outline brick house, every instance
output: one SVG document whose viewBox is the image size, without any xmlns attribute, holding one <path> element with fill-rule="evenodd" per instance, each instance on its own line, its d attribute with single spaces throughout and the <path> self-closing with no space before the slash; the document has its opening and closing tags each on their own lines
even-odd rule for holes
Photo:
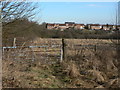
<svg viewBox="0 0 120 90">
<path fill-rule="evenodd" d="M 113 30 L 116 30 L 116 28 L 119 30 L 120 30 L 120 25 L 113 25 Z M 116 26 L 117 26 L 118 27 L 116 27 Z"/>
<path fill-rule="evenodd" d="M 98 24 L 87 24 L 89 30 L 90 29 L 94 30 L 98 30 L 102 29 L 102 25 Z"/>
<path fill-rule="evenodd" d="M 74 29 L 84 29 L 85 27 L 85 25 L 83 24 L 76 24 L 73 22 L 66 22 L 63 24 L 56 23 L 52 24 L 48 23 L 47 24 L 46 28 L 49 29 L 55 29 L 56 30 L 61 29 L 61 30 L 73 28 Z M 106 30 L 112 30 L 116 29 L 116 26 L 115 25 L 111 25 L 105 24 L 107 25 L 93 24 L 87 24 L 86 27 L 87 25 L 88 29 L 95 30 L 101 30 L 99 29 Z M 119 31 L 120 29 L 120 25 L 118 25 Z"/>
<path fill-rule="evenodd" d="M 84 29 L 85 25 L 83 24 L 75 24 L 74 29 Z"/>
<path fill-rule="evenodd" d="M 72 28 L 77 29 L 84 29 L 85 25 L 83 24 L 76 24 L 73 22 L 65 22 L 65 24 L 49 24 L 48 22 L 46 28 L 49 29 L 68 29 Z"/>
<path fill-rule="evenodd" d="M 56 24 L 47 24 L 49 23 L 46 24 L 47 26 L 46 25 L 47 29 L 54 29 L 54 25 Z"/>
<path fill-rule="evenodd" d="M 59 24 L 54 24 L 54 29 L 59 29 Z"/>
<path fill-rule="evenodd" d="M 69 28 L 65 25 L 67 24 L 59 24 L 58 28 L 63 30 L 64 29 Z"/>
<path fill-rule="evenodd" d="M 66 28 L 67 29 L 74 28 L 75 24 L 74 22 L 65 22 Z"/>
<path fill-rule="evenodd" d="M 75 24 L 74 22 L 65 22 L 65 24 L 47 24 L 47 29 L 67 29 L 74 28 Z"/>
<path fill-rule="evenodd" d="M 102 29 L 105 30 L 110 30 L 115 28 L 115 26 L 114 25 L 110 25 L 106 24 L 107 25 L 102 25 Z"/>
</svg>

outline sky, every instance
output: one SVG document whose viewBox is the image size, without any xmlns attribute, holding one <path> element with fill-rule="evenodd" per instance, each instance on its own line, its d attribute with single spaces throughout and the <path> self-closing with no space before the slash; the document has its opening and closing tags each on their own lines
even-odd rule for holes
<svg viewBox="0 0 120 90">
<path fill-rule="evenodd" d="M 87 24 L 92 24 L 96 23 L 101 24 L 115 24 L 116 20 L 116 10 L 117 6 L 116 2 L 39 2 L 39 6 L 40 10 L 39 16 L 35 19 L 40 23 L 44 22 L 49 23 L 56 23 L 73 22 Z"/>
<path fill-rule="evenodd" d="M 30 1 L 35 2 L 39 2 L 37 1 L 42 2 L 116 2 L 120 1 L 120 0 L 26 0 L 26 1 L 28 1 L 32 2 Z M 25 1 L 25 0 L 17 0 L 18 1 Z M 15 0 L 11 0 L 11 1 L 15 1 Z"/>
</svg>

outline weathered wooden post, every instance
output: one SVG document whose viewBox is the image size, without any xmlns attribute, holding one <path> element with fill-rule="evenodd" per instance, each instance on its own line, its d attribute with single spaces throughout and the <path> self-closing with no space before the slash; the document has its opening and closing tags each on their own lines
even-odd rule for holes
<svg viewBox="0 0 120 90">
<path fill-rule="evenodd" d="M 94 49 L 96 53 L 97 50 L 97 46 L 95 44 L 95 48 Z"/>
<path fill-rule="evenodd" d="M 60 62 L 62 62 L 65 58 L 65 43 L 63 38 L 62 39 L 61 53 L 61 58 Z"/>
<path fill-rule="evenodd" d="M 16 38 L 14 38 L 13 43 L 13 47 L 16 47 Z"/>
</svg>

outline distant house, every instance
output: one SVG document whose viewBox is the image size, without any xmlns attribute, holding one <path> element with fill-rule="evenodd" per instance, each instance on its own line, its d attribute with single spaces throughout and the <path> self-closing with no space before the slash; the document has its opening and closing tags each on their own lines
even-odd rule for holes
<svg viewBox="0 0 120 90">
<path fill-rule="evenodd" d="M 83 24 L 75 24 L 74 29 L 84 29 L 85 25 Z"/>
<path fill-rule="evenodd" d="M 74 22 L 65 22 L 66 28 L 67 29 L 74 28 L 75 24 Z"/>
<path fill-rule="evenodd" d="M 74 22 L 65 22 L 65 24 L 47 24 L 47 29 L 63 29 L 61 30 L 67 29 L 74 28 L 75 24 Z"/>
<path fill-rule="evenodd" d="M 113 30 L 117 30 L 116 29 L 120 30 L 120 25 L 113 25 Z"/>
<path fill-rule="evenodd" d="M 75 29 L 85 29 L 87 26 L 87 29 L 96 30 L 101 30 L 99 29 L 106 30 L 115 30 L 116 29 L 116 25 L 111 25 L 105 24 L 107 25 L 93 24 L 87 24 L 86 26 L 83 24 L 76 24 L 73 22 L 66 22 L 63 24 L 55 23 L 53 24 L 47 23 L 46 26 L 47 24 L 46 28 L 48 29 L 52 29 L 56 30 L 61 29 L 61 30 L 68 29 L 72 29 L 70 28 Z M 118 29 L 120 30 L 120 25 L 118 25 Z"/>
<path fill-rule="evenodd" d="M 59 24 L 58 28 L 63 30 L 67 28 L 69 28 L 65 25 L 67 24 Z"/>
<path fill-rule="evenodd" d="M 115 26 L 114 25 L 110 25 L 106 24 L 107 25 L 102 25 L 102 29 L 105 30 L 110 30 L 115 28 Z"/>
<path fill-rule="evenodd" d="M 47 22 L 47 27 L 46 25 L 47 29 L 54 29 L 54 25 L 56 24 L 48 24 Z"/>
<path fill-rule="evenodd" d="M 59 24 L 54 24 L 54 29 L 59 29 Z"/>
<path fill-rule="evenodd" d="M 89 30 L 90 29 L 94 30 L 98 30 L 102 29 L 102 25 L 98 24 L 87 24 Z"/>
</svg>

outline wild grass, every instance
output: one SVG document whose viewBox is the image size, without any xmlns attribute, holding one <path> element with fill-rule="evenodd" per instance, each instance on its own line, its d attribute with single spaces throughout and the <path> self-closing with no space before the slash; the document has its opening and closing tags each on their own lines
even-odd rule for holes
<svg viewBox="0 0 120 90">
<path fill-rule="evenodd" d="M 54 58 L 54 63 L 48 64 L 48 62 L 53 62 L 48 57 L 48 60 L 46 64 L 44 58 L 39 58 L 42 57 L 38 53 L 34 52 L 34 49 L 26 48 L 21 47 L 21 48 L 13 50 L 12 49 L 7 51 L 3 55 L 3 87 L 11 87 L 16 88 L 14 87 L 31 88 L 119 88 L 120 86 L 118 82 L 120 79 L 119 80 L 118 70 L 119 70 L 118 66 L 117 53 L 115 49 L 100 49 L 96 48 L 97 49 L 91 49 L 88 47 L 83 47 L 79 48 L 76 46 L 89 44 L 96 45 L 103 44 L 103 45 L 107 44 L 109 48 L 111 48 L 110 44 L 115 44 L 110 41 L 112 40 L 97 40 L 87 40 L 83 39 L 77 40 L 79 39 L 75 40 L 65 40 L 65 41 L 68 45 L 65 50 L 66 55 L 65 56 L 65 60 L 61 63 L 55 59 Z M 46 41 L 41 39 L 42 41 L 38 39 L 35 40 L 36 44 L 32 42 L 33 45 L 37 45 L 37 43 L 41 44 L 45 43 L 49 45 L 50 44 L 61 44 L 60 40 L 55 42 L 53 41 L 55 40 L 50 39 Z M 55 55 L 52 50 L 50 54 L 51 54 Z M 36 48 L 36 50 L 44 50 L 42 49 Z M 29 52 L 31 53 L 25 52 L 29 50 L 33 52 Z M 15 53 L 14 57 L 11 55 Z M 50 50 L 51 48 L 47 49 Z M 46 54 L 48 54 L 47 51 Z M 32 59 L 27 59 L 30 58 Z"/>
</svg>

